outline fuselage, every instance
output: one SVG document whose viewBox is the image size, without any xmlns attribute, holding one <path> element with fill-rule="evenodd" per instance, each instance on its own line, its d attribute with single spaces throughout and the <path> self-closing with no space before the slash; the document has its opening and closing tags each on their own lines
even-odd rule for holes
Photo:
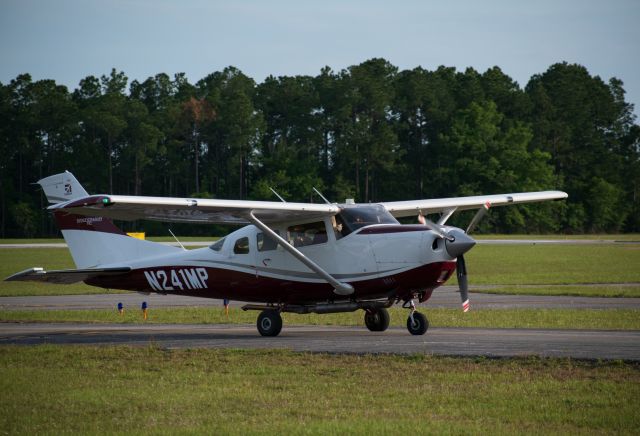
<svg viewBox="0 0 640 436">
<path fill-rule="evenodd" d="M 273 228 L 282 237 L 338 280 L 351 284 L 356 292 L 348 297 L 341 297 L 332 292 L 334 288 L 253 225 L 239 229 L 208 247 L 127 262 L 132 271 L 125 275 L 91 279 L 86 283 L 97 286 L 138 291 L 167 293 L 252 302 L 299 304 L 347 299 L 402 298 L 429 291 L 444 283 L 455 269 L 455 259 L 447 252 L 444 240 L 423 225 L 401 225 L 383 209 L 374 205 L 345 208 L 341 214 L 319 221 L 282 224 Z"/>
</svg>

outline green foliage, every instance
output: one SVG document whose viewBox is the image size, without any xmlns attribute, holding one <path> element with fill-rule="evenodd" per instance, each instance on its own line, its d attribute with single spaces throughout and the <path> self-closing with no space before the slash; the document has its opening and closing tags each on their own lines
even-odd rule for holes
<svg viewBox="0 0 640 436">
<path fill-rule="evenodd" d="M 33 237 L 36 233 L 37 226 L 36 221 L 36 214 L 31 205 L 25 202 L 20 202 L 10 206 L 9 211 L 15 224 L 26 237 Z"/>
<path fill-rule="evenodd" d="M 190 85 L 182 72 L 171 77 L 163 73 L 130 84 L 125 73 L 112 69 L 107 75 L 85 77 L 72 92 L 50 80 L 34 81 L 25 73 L 0 88 L 0 237 L 47 236 L 58 234 L 53 222 L 40 214 L 45 201 L 30 184 L 45 176 L 66 170 L 73 171 L 89 192 L 171 196 L 206 195 L 215 198 L 274 199 L 270 186 L 290 201 L 320 201 L 311 193 L 314 186 L 335 202 L 350 198 L 363 202 L 555 189 L 567 190 L 570 198 L 565 202 L 503 208 L 491 212 L 477 231 L 524 232 L 640 231 L 640 131 L 620 80 L 612 77 L 607 83 L 578 64 L 559 63 L 532 77 L 524 90 L 497 66 L 481 73 L 471 68 L 459 72 L 444 65 L 431 72 L 422 68 L 401 71 L 384 59 L 374 58 L 336 73 L 326 66 L 317 76 L 268 77 L 259 85 L 231 65 Z M 183 232 L 205 233 L 193 226 Z"/>
</svg>

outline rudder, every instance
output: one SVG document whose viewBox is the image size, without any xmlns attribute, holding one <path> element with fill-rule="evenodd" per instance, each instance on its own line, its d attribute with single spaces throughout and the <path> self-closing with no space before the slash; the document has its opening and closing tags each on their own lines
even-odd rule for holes
<svg viewBox="0 0 640 436">
<path fill-rule="evenodd" d="M 64 205 L 60 205 L 52 211 L 58 227 L 61 231 L 70 251 L 77 268 L 95 268 L 103 265 L 124 264 L 145 257 L 159 256 L 177 252 L 179 248 L 137 239 L 129 236 L 116 226 L 111 219 L 104 217 L 79 215 L 66 212 Z M 57 204 L 90 196 L 71 172 L 65 172 L 47 177 L 37 182 L 43 189 L 48 201 L 53 204 Z"/>
</svg>

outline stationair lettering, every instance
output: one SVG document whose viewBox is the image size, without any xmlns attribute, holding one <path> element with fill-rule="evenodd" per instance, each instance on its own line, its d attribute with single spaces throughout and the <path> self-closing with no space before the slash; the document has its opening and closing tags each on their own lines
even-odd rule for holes
<svg viewBox="0 0 640 436">
<path fill-rule="evenodd" d="M 208 274 L 205 268 L 183 268 L 185 269 L 157 270 L 144 271 L 144 275 L 152 289 L 158 291 L 178 291 L 182 290 L 207 289 Z"/>
</svg>

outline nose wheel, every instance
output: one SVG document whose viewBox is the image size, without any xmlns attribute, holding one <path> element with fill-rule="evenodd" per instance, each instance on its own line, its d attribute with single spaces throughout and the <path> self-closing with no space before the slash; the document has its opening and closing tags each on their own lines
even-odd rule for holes
<svg viewBox="0 0 640 436">
<path fill-rule="evenodd" d="M 411 311 L 409 316 L 407 320 L 407 328 L 409 332 L 413 335 L 424 335 L 428 329 L 429 323 L 425 315 L 417 311 L 412 299 L 409 307 Z"/>
</svg>

